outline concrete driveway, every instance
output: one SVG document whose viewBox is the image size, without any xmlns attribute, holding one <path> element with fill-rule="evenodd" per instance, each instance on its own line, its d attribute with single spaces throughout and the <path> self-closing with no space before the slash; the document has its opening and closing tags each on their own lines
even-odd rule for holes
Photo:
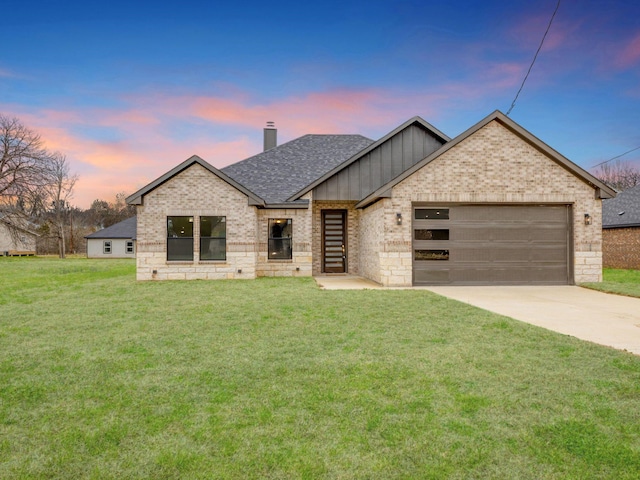
<svg viewBox="0 0 640 480">
<path fill-rule="evenodd" d="M 444 287 L 422 287 L 435 293 L 519 320 L 578 338 L 640 355 L 640 299 L 608 294 L 575 286 L 494 286 Z"/>
</svg>

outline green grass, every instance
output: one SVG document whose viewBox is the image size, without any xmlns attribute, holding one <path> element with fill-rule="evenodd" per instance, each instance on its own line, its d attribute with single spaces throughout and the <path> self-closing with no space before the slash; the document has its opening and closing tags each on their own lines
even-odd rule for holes
<svg viewBox="0 0 640 480">
<path fill-rule="evenodd" d="M 608 269 L 603 269 L 603 282 L 595 283 L 587 283 L 580 285 L 585 287 L 610 293 L 634 297 L 640 297 L 640 270 Z"/>
<path fill-rule="evenodd" d="M 492 479 L 638 479 L 640 470 L 640 358 L 528 325 L 420 290 L 322 291 L 309 279 L 261 279 L 254 281 L 135 282 L 132 261 L 22 258 L 0 261 L 0 479 L 58 478 L 347 479 Z"/>
</svg>

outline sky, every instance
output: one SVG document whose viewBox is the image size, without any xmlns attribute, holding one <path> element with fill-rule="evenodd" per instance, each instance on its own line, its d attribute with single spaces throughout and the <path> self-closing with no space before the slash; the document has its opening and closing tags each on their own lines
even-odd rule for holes
<svg viewBox="0 0 640 480">
<path fill-rule="evenodd" d="M 279 144 L 308 133 L 360 134 L 376 140 L 413 116 L 419 116 L 453 138 L 497 109 L 507 113 L 532 61 L 558 0 L 487 0 L 482 2 L 457 0 L 281 1 L 112 1 L 0 0 L 0 114 L 16 118 L 40 134 L 47 148 L 65 155 L 78 178 L 72 203 L 86 209 L 94 199 L 113 200 L 119 191 L 129 195 L 196 153 L 218 169 L 261 152 L 265 122 L 275 121 Z M 640 3 L 636 0 L 562 0 L 548 35 L 509 117 L 587 171 L 598 163 L 640 146 Z M 640 164 L 639 149 L 621 158 Z"/>
</svg>

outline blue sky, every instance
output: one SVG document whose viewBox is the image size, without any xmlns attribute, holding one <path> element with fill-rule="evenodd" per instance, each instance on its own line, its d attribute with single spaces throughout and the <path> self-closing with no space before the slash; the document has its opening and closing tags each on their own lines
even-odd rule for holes
<svg viewBox="0 0 640 480">
<path fill-rule="evenodd" d="M 63 152 L 79 176 L 74 202 L 85 208 L 96 198 L 110 199 L 119 191 L 131 193 L 195 153 L 219 168 L 259 152 L 262 147 L 262 129 L 268 119 L 277 122 L 280 143 L 306 133 L 358 133 L 376 139 L 417 114 L 453 138 L 497 108 L 506 113 L 524 77 L 556 5 L 556 0 L 524 1 L 429 1 L 217 2 L 175 2 L 1 1 L 5 13 L 0 20 L 0 114 L 15 116 L 41 134 L 49 148 Z M 535 65 L 510 117 L 584 169 L 640 145 L 640 4 L 636 1 L 563 0 Z M 639 162 L 640 150 L 622 158 Z"/>
</svg>

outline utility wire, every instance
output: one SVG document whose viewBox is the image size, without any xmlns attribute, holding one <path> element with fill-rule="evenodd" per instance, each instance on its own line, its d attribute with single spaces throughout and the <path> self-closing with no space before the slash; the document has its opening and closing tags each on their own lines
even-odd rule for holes
<svg viewBox="0 0 640 480">
<path fill-rule="evenodd" d="M 519 96 L 530 73 L 541 49 L 552 24 L 552 23 L 562 0 L 558 0 L 556 7 L 552 15 L 546 30 L 543 36 L 539 46 L 530 65 L 528 70 L 518 91 L 509 109 L 506 114 L 508 116 L 514 107 Z"/>
<path fill-rule="evenodd" d="M 605 164 L 621 157 L 627 154 L 637 150 L 640 150 L 640 146 L 637 147 L 632 149 L 621 154 L 599 163 L 591 167 L 591 168 L 595 168 L 601 165 Z"/>
</svg>

